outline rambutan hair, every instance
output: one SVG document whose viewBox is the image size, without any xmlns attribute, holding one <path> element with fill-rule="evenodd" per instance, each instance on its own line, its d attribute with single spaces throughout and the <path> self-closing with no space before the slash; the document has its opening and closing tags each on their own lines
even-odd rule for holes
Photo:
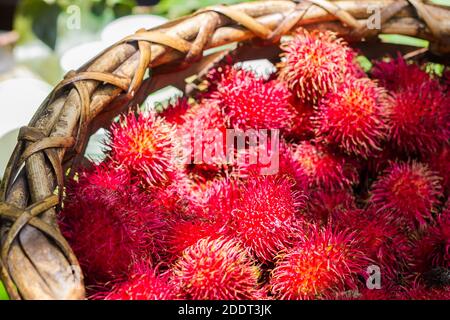
<svg viewBox="0 0 450 320">
<path fill-rule="evenodd" d="M 300 176 L 306 176 L 308 179 L 308 187 L 310 191 L 321 189 L 326 190 L 330 190 L 345 189 L 358 182 L 358 174 L 354 166 L 349 163 L 346 159 L 338 155 L 332 153 L 320 146 L 311 144 L 310 142 L 303 142 L 292 147 L 292 157 L 294 161 L 294 168 L 298 171 Z"/>
<path fill-rule="evenodd" d="M 148 196 L 137 189 L 125 184 L 111 184 L 110 181 L 118 182 L 118 176 L 111 180 L 112 176 L 116 174 L 114 167 L 102 167 L 81 171 L 76 180 L 68 181 L 66 191 L 67 195 L 64 208 L 59 216 L 59 224 L 63 234 L 67 239 L 78 258 L 88 284 L 101 284 L 116 278 L 120 279 L 126 276 L 130 263 L 137 258 L 157 259 L 164 237 L 165 222 L 161 217 L 158 211 L 152 204 Z M 100 184 L 93 184 L 96 180 Z"/>
<path fill-rule="evenodd" d="M 377 181 L 372 185 L 372 191 L 371 202 L 378 211 L 387 211 L 392 217 L 393 221 L 401 225 L 415 229 L 415 225 L 423 226 L 434 217 L 431 215 L 436 211 L 439 203 L 439 199 L 442 195 L 442 190 L 439 177 L 435 176 L 433 172 L 424 164 L 413 161 L 410 163 L 393 163 Z"/>
<path fill-rule="evenodd" d="M 340 216 L 342 211 L 343 212 L 356 209 L 355 199 L 352 193 L 349 190 L 344 189 L 331 192 L 330 191 L 318 190 L 312 193 L 309 197 L 307 205 L 307 208 L 304 213 L 309 220 L 320 225 L 326 225 L 336 217 Z"/>
<path fill-rule="evenodd" d="M 315 119 L 317 141 L 333 147 L 337 146 L 339 149 L 348 154 L 367 158 L 375 152 L 381 150 L 381 146 L 386 137 L 387 130 L 388 100 L 384 90 L 376 85 L 373 81 L 367 78 L 358 79 L 347 77 L 338 87 L 336 91 L 330 92 L 320 101 L 316 118 Z"/>
<path fill-rule="evenodd" d="M 291 98 L 291 94 L 284 84 L 274 80 L 270 81 L 266 81 L 262 78 L 256 76 L 252 71 L 233 69 L 222 77 L 215 93 L 211 94 L 211 98 L 215 99 L 222 107 L 228 126 L 232 128 L 245 130 L 250 129 L 283 129 L 290 128 L 294 114 L 294 110 L 290 102 Z"/>
<path fill-rule="evenodd" d="M 379 81 L 380 85 L 391 91 L 398 91 L 410 86 L 412 84 L 410 83 L 419 84 L 426 82 L 430 79 L 429 75 L 416 64 L 407 62 L 400 53 L 396 58 L 391 58 L 387 61 L 385 60 L 377 61 L 374 65 L 371 71 L 371 76 Z"/>
<path fill-rule="evenodd" d="M 169 282 L 170 276 L 169 272 L 161 273 L 154 269 L 141 263 L 137 266 L 134 265 L 127 280 L 115 284 L 109 292 L 95 294 L 92 298 L 94 299 L 113 300 L 171 300 L 176 299 L 177 295 L 176 288 Z"/>
<path fill-rule="evenodd" d="M 412 242 L 404 231 L 396 225 L 391 223 L 391 218 L 388 212 L 377 212 L 374 208 L 370 207 L 365 210 L 357 209 L 341 211 L 336 214 L 333 221 L 336 227 L 343 230 L 355 231 L 355 235 L 358 239 L 358 248 L 376 265 L 380 267 L 383 277 L 383 285 L 387 285 L 395 283 L 399 277 L 409 271 L 412 263 L 412 254 L 413 246 Z"/>
<path fill-rule="evenodd" d="M 204 238 L 184 250 L 181 256 L 173 266 L 173 277 L 172 282 L 179 288 L 180 292 L 181 298 L 191 300 L 239 300 L 258 299 L 261 295 L 258 285 L 258 279 L 260 275 L 260 270 L 253 260 L 249 257 L 248 252 L 235 240 L 223 238 L 213 239 Z"/>
<path fill-rule="evenodd" d="M 427 159 L 429 167 L 435 172 L 436 172 L 438 176 L 442 178 L 442 184 L 444 188 L 445 194 L 448 197 L 450 194 L 450 170 L 447 169 L 450 168 L 450 147 L 449 143 L 445 143 L 439 152 L 431 154 L 429 158 Z"/>
<path fill-rule="evenodd" d="M 417 249 L 416 254 L 416 262 L 415 264 L 416 270 L 423 273 L 429 271 L 434 268 L 439 267 L 450 269 L 450 209 L 448 206 L 438 217 L 435 223 L 430 226 L 426 229 L 422 238 L 417 241 L 416 246 Z"/>
<path fill-rule="evenodd" d="M 268 176 L 254 176 L 250 177 L 244 186 L 241 196 L 236 208 L 232 213 L 232 221 L 231 226 L 237 237 L 260 261 L 264 262 L 271 261 L 276 254 L 281 250 L 288 248 L 292 245 L 298 233 L 298 226 L 296 220 L 296 210 L 303 200 L 300 195 L 292 190 L 292 182 L 284 177 L 272 175 Z"/>
<path fill-rule="evenodd" d="M 164 118 L 168 123 L 177 125 L 178 126 L 183 125 L 185 121 L 184 116 L 190 108 L 190 105 L 186 97 L 178 97 L 167 106 L 159 115 Z"/>
<path fill-rule="evenodd" d="M 356 241 L 353 234 L 333 231 L 330 227 L 320 228 L 312 226 L 304 235 L 295 247 L 280 255 L 271 276 L 270 284 L 272 293 L 276 299 L 290 300 L 319 299 L 334 299 L 344 291 L 357 289 L 358 281 L 357 277 L 364 269 L 366 261 L 364 255 L 356 249 Z"/>
<path fill-rule="evenodd" d="M 419 83 L 413 82 L 401 90 L 392 92 L 393 100 L 389 107 L 388 132 L 390 144 L 393 144 L 394 148 L 410 156 L 415 156 L 417 155 L 427 157 L 431 154 L 438 152 L 443 144 L 447 143 L 450 136 L 450 97 L 436 79 L 429 79 Z"/>
<path fill-rule="evenodd" d="M 142 181 L 145 186 L 156 186 L 165 185 L 169 183 L 175 170 L 172 159 L 176 141 L 174 138 L 175 129 L 162 118 L 153 113 L 143 113 L 135 114 L 129 111 L 128 115 L 123 115 L 119 121 L 111 126 L 110 133 L 111 139 L 109 146 L 111 149 L 111 158 L 121 166 L 125 167 L 136 177 Z"/>
<path fill-rule="evenodd" d="M 345 76 L 349 74 L 361 75 L 353 61 L 356 56 L 353 50 L 348 47 L 344 41 L 332 32 L 324 32 L 315 31 L 311 33 L 301 28 L 293 38 L 280 46 L 283 51 L 282 60 L 279 66 L 279 79 L 287 84 L 290 90 L 302 101 L 315 103 L 322 97 L 329 92 L 335 90 L 337 85 L 344 80 Z"/>
</svg>

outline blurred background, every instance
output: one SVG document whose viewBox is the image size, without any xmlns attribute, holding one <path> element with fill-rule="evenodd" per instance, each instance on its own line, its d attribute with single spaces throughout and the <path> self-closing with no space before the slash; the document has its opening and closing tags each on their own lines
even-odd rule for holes
<svg viewBox="0 0 450 320">
<path fill-rule="evenodd" d="M 19 127 L 27 124 L 43 100 L 68 71 L 77 69 L 103 49 L 141 28 L 149 28 L 162 24 L 168 20 L 190 13 L 202 7 L 218 3 L 232 4 L 239 1 L 234 0 L 91 0 L 0 0 L 0 179 L 16 141 Z M 87 151 L 89 158 L 102 158 L 101 143 L 105 136 L 101 130 L 92 138 Z M 177 93 L 169 89 L 154 96 L 152 102 L 168 99 Z"/>
</svg>

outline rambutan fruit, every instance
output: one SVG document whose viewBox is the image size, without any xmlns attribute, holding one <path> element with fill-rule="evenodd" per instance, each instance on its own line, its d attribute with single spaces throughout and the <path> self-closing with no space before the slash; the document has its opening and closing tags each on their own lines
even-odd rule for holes
<svg viewBox="0 0 450 320">
<path fill-rule="evenodd" d="M 313 222 L 317 223 L 320 225 L 327 225 L 333 217 L 339 216 L 341 212 L 356 209 L 355 198 L 349 190 L 337 190 L 332 192 L 321 190 L 317 190 L 310 195 L 308 199 L 307 208 L 304 213 L 306 217 Z"/>
<path fill-rule="evenodd" d="M 344 291 L 357 289 L 357 276 L 364 269 L 365 259 L 362 253 L 355 249 L 355 241 L 352 234 L 333 231 L 329 226 L 324 229 L 313 227 L 299 240 L 295 247 L 280 255 L 273 271 L 270 283 L 272 292 L 277 299 L 289 300 L 318 299 L 334 299 Z"/>
<path fill-rule="evenodd" d="M 122 278 L 127 274 L 129 265 L 134 259 L 144 257 L 151 259 L 157 259 L 164 237 L 165 222 L 152 204 L 148 196 L 135 189 L 113 185 L 108 182 L 106 187 L 103 182 L 110 180 L 110 171 L 95 170 L 82 172 L 78 175 L 77 181 L 73 180 L 68 182 L 66 191 L 67 195 L 64 208 L 59 216 L 59 222 L 62 232 L 72 247 L 79 260 L 88 284 L 100 284 L 118 278 Z M 90 184 L 94 181 L 102 181 L 99 185 Z"/>
<path fill-rule="evenodd" d="M 448 207 L 443 213 L 438 216 L 435 223 L 426 229 L 422 238 L 416 244 L 417 251 L 416 256 L 416 270 L 423 273 L 429 271 L 434 268 L 439 267 L 450 269 L 450 210 Z"/>
<path fill-rule="evenodd" d="M 177 295 L 176 289 L 169 281 L 169 273 L 158 274 L 157 270 L 151 268 L 147 266 L 141 266 L 138 268 L 134 267 L 130 275 L 126 281 L 115 284 L 109 292 L 97 294 L 93 297 L 94 299 L 115 300 L 171 300 L 176 299 Z"/>
<path fill-rule="evenodd" d="M 331 32 L 314 32 L 310 33 L 305 30 L 299 30 L 292 40 L 286 42 L 281 45 L 281 49 L 283 50 L 282 61 L 279 66 L 279 79 L 287 84 L 290 90 L 302 101 L 315 103 L 328 92 L 335 90 L 337 85 L 345 79 L 345 75 L 352 74 L 356 69 L 353 61 L 356 55 L 346 44 L 342 39 L 338 38 L 336 34 Z"/>
<path fill-rule="evenodd" d="M 249 178 L 243 188 L 242 194 L 236 208 L 232 213 L 231 229 L 236 233 L 236 237 L 262 262 L 271 261 L 277 252 L 290 246 L 293 242 L 298 232 L 296 221 L 296 211 L 302 200 L 292 189 L 292 182 L 286 178 L 273 175 L 268 176 L 254 176 Z"/>
<path fill-rule="evenodd" d="M 356 231 L 355 236 L 359 239 L 357 247 L 381 269 L 383 286 L 387 283 L 394 283 L 400 275 L 408 271 L 412 260 L 412 243 L 406 234 L 397 226 L 391 223 L 391 218 L 387 212 L 376 212 L 372 207 L 365 210 L 360 210 L 356 209 L 352 210 L 342 211 L 337 214 L 334 222 L 341 230 L 352 230 Z"/>
<path fill-rule="evenodd" d="M 409 85 L 401 90 L 392 92 L 393 101 L 389 106 L 388 134 L 390 141 L 396 149 L 408 155 L 421 155 L 426 157 L 431 154 L 436 153 L 441 148 L 442 144 L 447 143 L 450 136 L 450 96 L 445 93 L 444 89 L 440 85 L 437 80 L 431 79 L 420 83 L 413 82 Z"/>
<path fill-rule="evenodd" d="M 388 103 L 386 97 L 385 92 L 380 88 L 371 80 L 367 78 L 356 79 L 354 78 L 347 78 L 344 82 L 339 85 L 336 91 L 330 92 L 320 101 L 318 108 L 317 116 L 315 120 L 317 141 L 330 146 L 336 146 L 345 153 L 366 158 L 375 152 L 381 150 L 381 143 L 385 140 L 387 129 Z"/>
<path fill-rule="evenodd" d="M 379 61 L 375 63 L 371 71 L 372 76 L 379 81 L 380 85 L 391 91 L 397 91 L 402 89 L 411 85 L 411 83 L 419 84 L 426 82 L 430 79 L 429 75 L 416 64 L 412 63 L 409 63 L 399 54 L 397 58 L 392 58 L 386 61 Z"/>
<path fill-rule="evenodd" d="M 410 288 L 406 289 L 398 294 L 396 298 L 400 300 L 450 300 L 450 288 L 428 288 L 424 286 L 419 284 L 420 285 L 415 285 Z"/>
<path fill-rule="evenodd" d="M 260 271 L 254 261 L 249 257 L 248 253 L 237 241 L 224 238 L 219 238 L 213 240 L 206 238 L 200 240 L 195 244 L 185 249 L 182 254 L 173 267 L 173 283 L 178 286 L 182 298 L 191 300 L 225 300 L 258 299 L 260 295 L 260 291 L 258 288 L 258 279 L 260 275 Z"/>
<path fill-rule="evenodd" d="M 290 128 L 294 114 L 294 110 L 290 102 L 291 98 L 291 94 L 284 84 L 274 80 L 270 81 L 266 81 L 250 71 L 234 69 L 223 77 L 217 87 L 217 91 L 211 95 L 211 98 L 217 100 L 222 107 L 227 121 L 227 126 L 232 128 L 245 130 L 250 129 L 281 129 Z"/>
<path fill-rule="evenodd" d="M 111 149 L 111 158 L 121 166 L 125 167 L 135 176 L 143 181 L 144 185 L 149 186 L 158 186 L 167 184 L 170 181 L 175 170 L 172 159 L 174 153 L 175 141 L 174 137 L 175 129 L 161 118 L 153 113 L 140 113 L 138 116 L 131 112 L 127 115 L 122 117 L 118 123 L 114 123 L 111 127 L 111 140 L 109 145 Z"/>
<path fill-rule="evenodd" d="M 326 151 L 323 147 L 313 145 L 309 142 L 303 142 L 292 147 L 292 157 L 295 163 L 294 168 L 308 178 L 308 186 L 311 192 L 318 189 L 332 190 L 341 189 L 345 189 L 358 182 L 358 175 L 354 166 L 349 163 L 343 158 Z"/>
<path fill-rule="evenodd" d="M 450 167 L 450 145 L 446 142 L 439 152 L 431 154 L 428 160 L 428 164 L 431 169 L 436 172 L 439 177 L 442 178 L 442 184 L 447 197 L 450 195 L 450 171 L 448 170 Z"/>
<path fill-rule="evenodd" d="M 190 107 L 189 103 L 187 98 L 183 97 L 179 97 L 174 101 L 170 103 L 169 104 L 160 114 L 160 116 L 164 118 L 168 123 L 177 125 L 178 126 L 182 125 L 185 121 L 184 116 L 186 114 Z"/>
<path fill-rule="evenodd" d="M 432 219 L 442 193 L 440 179 L 432 173 L 426 165 L 416 162 L 409 163 L 393 163 L 377 181 L 373 184 L 371 201 L 379 212 L 386 211 L 392 215 L 394 221 L 402 225 L 414 228 L 417 222 L 421 226 L 425 225 L 427 221 Z"/>
<path fill-rule="evenodd" d="M 297 101 L 294 105 L 295 109 L 294 115 L 292 123 L 292 127 L 286 134 L 286 138 L 287 140 L 296 142 L 310 140 L 314 138 L 315 136 L 314 124 L 315 112 L 314 108 L 311 106 Z"/>
</svg>

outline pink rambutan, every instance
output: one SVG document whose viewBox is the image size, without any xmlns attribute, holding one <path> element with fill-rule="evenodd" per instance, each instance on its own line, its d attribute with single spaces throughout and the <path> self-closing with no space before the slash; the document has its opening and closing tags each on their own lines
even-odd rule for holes
<svg viewBox="0 0 450 320">
<path fill-rule="evenodd" d="M 450 136 L 450 96 L 445 93 L 444 89 L 440 85 L 438 81 L 433 79 L 429 79 L 419 83 L 413 82 L 401 90 L 392 92 L 393 101 L 389 106 L 388 134 L 390 141 L 396 149 L 403 152 L 408 155 L 423 155 L 427 156 L 438 151 L 443 143 L 447 143 Z"/>
<path fill-rule="evenodd" d="M 298 171 L 300 175 L 305 175 L 308 179 L 308 186 L 311 191 L 318 189 L 332 190 L 341 189 L 345 189 L 358 182 L 358 175 L 356 169 L 342 157 L 328 152 L 320 146 L 316 146 L 308 142 L 303 142 L 298 145 L 293 146 L 292 151 L 292 157 L 294 161 L 294 168 Z"/>
<path fill-rule="evenodd" d="M 86 277 L 88 283 L 103 283 L 116 278 L 122 278 L 127 274 L 130 263 L 137 257 L 157 258 L 159 250 L 162 246 L 165 223 L 151 203 L 147 195 L 141 193 L 136 189 L 118 185 L 112 185 L 108 182 L 111 178 L 111 171 L 97 169 L 90 171 L 82 171 L 78 176 L 77 181 L 73 180 L 68 182 L 66 191 L 67 195 L 64 208 L 59 216 L 59 224 L 64 235 L 68 240 L 79 260 Z M 99 185 L 91 184 L 95 181 L 101 181 Z"/>
<path fill-rule="evenodd" d="M 222 107 L 229 127 L 246 130 L 249 129 L 281 129 L 290 128 L 294 114 L 294 110 L 290 102 L 291 98 L 291 94 L 284 84 L 274 80 L 270 81 L 266 81 L 250 71 L 234 69 L 223 77 L 217 87 L 217 91 L 210 96 L 219 102 Z"/>
<path fill-rule="evenodd" d="M 241 197 L 236 209 L 232 213 L 232 230 L 236 233 L 236 237 L 259 259 L 264 262 L 272 260 L 277 252 L 290 246 L 293 242 L 298 232 L 296 220 L 296 211 L 302 200 L 292 189 L 292 182 L 286 178 L 274 175 L 268 176 L 256 176 L 250 177 L 244 186 Z"/>
<path fill-rule="evenodd" d="M 429 167 L 436 172 L 439 177 L 442 178 L 442 184 L 447 197 L 450 195 L 450 169 L 449 171 L 450 165 L 450 145 L 446 142 L 439 152 L 431 154 L 428 160 Z"/>
<path fill-rule="evenodd" d="M 396 58 L 392 58 L 387 61 L 379 61 L 374 64 L 371 73 L 373 77 L 379 81 L 382 86 L 391 91 L 397 91 L 402 89 L 411 85 L 411 83 L 420 84 L 429 80 L 429 75 L 416 64 L 412 63 L 408 64 L 406 60 L 400 55 Z"/>
<path fill-rule="evenodd" d="M 187 98 L 183 97 L 179 97 L 174 101 L 169 104 L 160 114 L 168 123 L 177 125 L 178 126 L 183 125 L 184 121 L 185 121 L 184 116 L 186 114 L 190 107 L 189 103 Z"/>
<path fill-rule="evenodd" d="M 442 190 L 440 184 L 440 179 L 433 174 L 426 165 L 416 162 L 409 163 L 393 163 L 375 183 L 372 187 L 372 194 L 371 201 L 379 212 L 385 211 L 391 214 L 394 221 L 406 226 L 413 227 L 417 223 L 421 226 L 425 225 L 426 221 L 432 219 L 432 215 L 439 203 L 439 198 L 442 194 Z"/>
<path fill-rule="evenodd" d="M 280 66 L 279 79 L 287 84 L 290 90 L 299 98 L 303 101 L 315 103 L 323 96 L 330 91 L 333 91 L 339 83 L 343 81 L 346 75 L 354 73 L 357 69 L 353 63 L 356 55 L 346 44 L 342 39 L 338 38 L 336 34 L 331 32 L 314 32 L 310 33 L 305 30 L 300 30 L 293 38 L 293 39 L 282 44 L 281 49 L 283 50 L 282 59 Z"/>
<path fill-rule="evenodd" d="M 138 268 L 134 268 L 126 281 L 114 285 L 112 289 L 107 293 L 101 293 L 94 296 L 94 299 L 115 300 L 174 300 L 177 296 L 176 289 L 169 281 L 169 273 L 158 274 L 156 270 L 146 266 L 141 266 Z"/>
<path fill-rule="evenodd" d="M 356 230 L 355 236 L 358 238 L 358 248 L 380 268 L 383 276 L 383 286 L 387 283 L 394 283 L 400 275 L 407 271 L 412 261 L 412 243 L 406 234 L 397 226 L 391 223 L 391 218 L 387 212 L 376 212 L 372 207 L 365 210 L 356 209 L 339 212 L 335 217 L 335 223 L 341 230 Z"/>
<path fill-rule="evenodd" d="M 375 84 L 372 80 L 365 78 L 358 79 L 352 78 L 347 78 L 344 82 L 339 85 L 336 91 L 330 92 L 322 99 L 318 107 L 317 117 L 315 118 L 317 140 L 322 143 L 332 146 L 336 146 L 347 154 L 359 156 L 366 158 L 375 152 L 381 150 L 381 143 L 386 138 L 387 126 L 388 105 L 385 92 Z"/>
<path fill-rule="evenodd" d="M 436 223 L 430 226 L 426 229 L 422 238 L 418 242 L 416 248 L 417 248 L 416 259 L 416 267 L 417 271 L 424 273 L 434 268 L 439 267 L 450 269 L 450 209 L 448 208 L 436 219 Z"/>
<path fill-rule="evenodd" d="M 175 141 L 174 136 L 175 131 L 173 126 L 165 122 L 164 119 L 152 113 L 140 113 L 138 116 L 131 112 L 127 115 L 122 117 L 119 122 L 112 125 L 111 130 L 111 141 L 109 145 L 111 149 L 111 158 L 121 166 L 125 166 L 130 172 L 142 181 L 148 186 L 157 186 L 166 184 L 170 181 L 175 169 L 172 162 L 172 158 L 174 154 Z"/>
<path fill-rule="evenodd" d="M 200 240 L 195 244 L 185 249 L 182 254 L 173 267 L 173 282 L 178 286 L 182 298 L 186 299 L 201 300 L 227 300 L 258 299 L 260 295 L 260 291 L 258 288 L 258 279 L 260 275 L 260 270 L 237 241 L 223 238 L 219 238 L 213 240 L 206 238 Z"/>
<path fill-rule="evenodd" d="M 355 241 L 352 234 L 334 231 L 328 227 L 324 229 L 312 227 L 297 244 L 294 248 L 280 255 L 278 262 L 272 272 L 270 283 L 272 292 L 277 299 L 295 300 L 300 299 L 334 299 L 345 290 L 355 290 L 357 286 L 357 275 L 364 269 L 365 259 L 362 253 L 355 249 Z"/>
<path fill-rule="evenodd" d="M 294 104 L 295 110 L 292 124 L 292 128 L 286 133 L 286 139 L 296 141 L 303 141 L 312 139 L 315 137 L 314 126 L 315 111 L 313 106 L 296 101 Z"/>
<path fill-rule="evenodd" d="M 305 216 L 309 218 L 310 220 L 319 224 L 320 225 L 327 225 L 333 217 L 339 216 L 341 212 L 356 209 L 356 206 L 354 197 L 349 190 L 337 190 L 332 192 L 321 190 L 317 190 L 310 195 L 308 201 L 307 208 L 305 211 Z"/>
</svg>

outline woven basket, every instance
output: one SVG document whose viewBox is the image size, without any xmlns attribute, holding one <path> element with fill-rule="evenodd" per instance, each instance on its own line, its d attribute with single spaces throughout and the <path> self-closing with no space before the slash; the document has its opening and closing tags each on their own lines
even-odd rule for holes
<svg viewBox="0 0 450 320">
<path fill-rule="evenodd" d="M 107 127 L 117 114 L 142 102 L 149 93 L 170 84 L 188 92 L 193 87 L 186 84 L 185 79 L 192 74 L 200 75 L 223 57 L 221 52 L 203 58 L 203 50 L 235 42 L 243 43 L 234 54 L 241 59 L 270 57 L 278 54 L 274 46 L 282 36 L 300 26 L 310 29 L 332 29 L 352 42 L 360 41 L 370 55 L 384 55 L 386 48 L 375 42 L 378 33 L 393 33 L 419 37 L 430 41 L 430 51 L 446 60 L 450 52 L 450 10 L 427 1 L 411 0 L 332 1 L 320 0 L 299 1 L 282 0 L 278 1 L 259 1 L 227 6 L 216 6 L 203 9 L 190 16 L 179 19 L 150 30 L 140 30 L 107 49 L 76 71 L 69 72 L 42 104 L 28 125 L 21 129 L 16 147 L 12 155 L 0 188 L 0 276 L 12 299 L 83 299 L 85 295 L 83 280 L 76 257 L 58 229 L 56 218 L 63 196 L 65 173 L 69 167 L 73 169 L 81 162 L 89 135 L 101 127 Z M 369 28 L 371 16 L 377 6 L 380 10 L 381 30 Z M 144 78 L 148 68 L 152 68 L 151 77 Z"/>
</svg>

